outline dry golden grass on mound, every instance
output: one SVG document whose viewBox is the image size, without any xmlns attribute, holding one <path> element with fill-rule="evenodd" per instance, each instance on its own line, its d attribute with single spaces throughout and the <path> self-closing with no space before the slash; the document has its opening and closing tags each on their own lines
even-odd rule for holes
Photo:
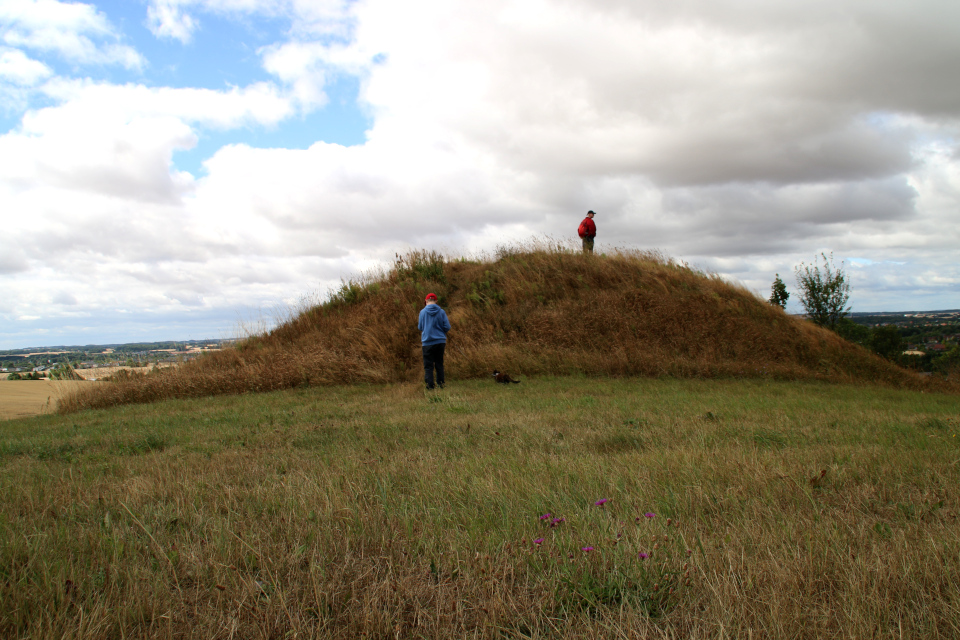
<svg viewBox="0 0 960 640">
<path fill-rule="evenodd" d="M 59 403 L 62 411 L 165 399 L 272 390 L 302 385 L 413 381 L 420 377 L 420 343 L 416 323 L 426 292 L 436 292 L 452 323 L 445 356 L 448 379 L 486 376 L 495 368 L 523 375 L 548 374 L 626 375 L 696 377 L 763 377 L 873 382 L 915 388 L 937 384 L 924 380 L 810 323 L 792 317 L 739 286 L 672 261 L 657 253 L 622 249 L 607 255 L 585 255 L 559 246 L 543 243 L 499 250 L 495 258 L 484 260 L 448 259 L 435 252 L 416 251 L 399 258 L 388 274 L 344 284 L 326 303 L 309 308 L 269 332 L 249 338 L 235 348 L 207 354 L 172 371 L 134 377 L 67 398 Z"/>
</svg>

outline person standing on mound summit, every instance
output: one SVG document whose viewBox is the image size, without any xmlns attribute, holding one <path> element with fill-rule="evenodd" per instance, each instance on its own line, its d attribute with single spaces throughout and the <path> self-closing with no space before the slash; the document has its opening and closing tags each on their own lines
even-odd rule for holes
<svg viewBox="0 0 960 640">
<path fill-rule="evenodd" d="M 593 253 L 594 247 L 594 239 L 596 235 L 596 226 L 593 220 L 596 212 L 589 210 L 587 215 L 581 223 L 578 229 L 578 234 L 582 240 L 583 253 Z"/>
<path fill-rule="evenodd" d="M 437 303 L 437 295 L 430 292 L 425 299 L 426 304 L 419 314 L 418 328 L 422 333 L 422 347 L 424 371 L 424 379 L 427 389 L 434 389 L 434 369 L 436 369 L 436 385 L 443 389 L 445 383 L 444 370 L 444 353 L 447 333 L 451 327 L 446 313 Z"/>
</svg>

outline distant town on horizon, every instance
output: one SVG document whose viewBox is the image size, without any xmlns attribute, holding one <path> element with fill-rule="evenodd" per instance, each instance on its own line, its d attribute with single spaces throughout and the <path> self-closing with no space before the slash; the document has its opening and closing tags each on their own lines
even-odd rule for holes
<svg viewBox="0 0 960 640">
<path fill-rule="evenodd" d="M 128 359 L 153 362 L 162 359 L 193 357 L 205 351 L 217 350 L 234 343 L 236 339 L 209 339 L 147 341 L 124 343 L 113 343 L 78 345 L 49 345 L 0 350 L 0 366 L 14 359 L 30 360 L 42 356 L 100 356 L 116 360 L 122 355 Z M 894 325 L 903 328 L 960 324 L 960 309 L 892 312 L 848 312 L 847 317 L 858 324 L 869 326 Z M 792 314 L 801 318 L 806 314 Z M 62 358 L 45 358 L 52 361 Z"/>
</svg>

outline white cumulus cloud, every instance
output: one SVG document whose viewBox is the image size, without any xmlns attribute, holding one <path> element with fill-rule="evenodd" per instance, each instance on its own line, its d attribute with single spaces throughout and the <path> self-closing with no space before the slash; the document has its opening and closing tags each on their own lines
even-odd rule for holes
<svg viewBox="0 0 960 640">
<path fill-rule="evenodd" d="M 193 33 L 199 26 L 198 21 L 183 10 L 182 3 L 171 0 L 155 0 L 147 9 L 147 25 L 153 34 L 159 38 L 172 38 L 185 43 L 189 42 Z"/>
<path fill-rule="evenodd" d="M 144 62 L 141 55 L 133 48 L 120 42 L 118 33 L 108 19 L 91 4 L 53 0 L 4 0 L 0 5 L 0 40 L 8 46 L 57 54 L 68 62 L 78 64 L 118 64 L 130 69 L 140 68 Z"/>
<path fill-rule="evenodd" d="M 265 84 L 219 91 L 200 89 L 151 88 L 141 85 L 114 85 L 81 81 L 55 81 L 45 86 L 44 92 L 61 103 L 25 114 L 19 129 L 0 136 L 0 182 L 5 180 L 22 191 L 33 191 L 41 201 L 47 188 L 70 189 L 110 195 L 136 201 L 175 202 L 191 187 L 194 178 L 173 168 L 171 162 L 173 151 L 191 149 L 197 142 L 196 125 L 219 129 L 229 129 L 254 124 L 271 126 L 294 112 L 289 99 L 279 95 L 275 87 Z"/>
<path fill-rule="evenodd" d="M 52 70 L 45 64 L 39 61 L 31 59 L 20 50 L 0 50 L 0 79 L 17 85 L 29 87 L 35 85 L 39 82 L 48 78 L 53 74 Z"/>
<path fill-rule="evenodd" d="M 855 309 L 954 307 L 960 293 L 959 243 L 960 169 L 960 7 L 929 0 L 912 3 L 688 0 L 670 3 L 651 0 L 409 0 L 310 1 L 302 0 L 150 0 L 148 20 L 157 36 L 185 41 L 207 37 L 204 20 L 286 20 L 289 28 L 250 56 L 272 80 L 216 90 L 53 78 L 24 55 L 10 58 L 10 70 L 52 103 L 26 110 L 17 128 L 0 137 L 0 208 L 22 212 L 0 240 L 0 266 L 11 315 L 31 316 L 65 290 L 75 297 L 69 313 L 105 314 L 121 309 L 222 318 L 226 310 L 268 305 L 313 288 L 325 288 L 410 246 L 477 251 L 539 234 L 571 239 L 586 209 L 598 211 L 598 250 L 618 245 L 655 249 L 738 280 L 766 296 L 775 272 L 792 288 L 794 266 L 826 250 L 850 265 Z M 205 132 L 273 127 L 310 114 L 322 118 L 328 82 L 339 73 L 359 78 L 359 107 L 373 120 L 364 144 L 348 147 L 305 138 L 293 149 L 226 142 L 204 159 L 202 176 L 176 170 L 174 152 L 195 147 Z M 75 5 L 72 32 L 87 37 L 101 55 L 123 40 L 91 5 Z M 6 47 L 30 49 L 28 20 L 4 15 Z"/>
</svg>

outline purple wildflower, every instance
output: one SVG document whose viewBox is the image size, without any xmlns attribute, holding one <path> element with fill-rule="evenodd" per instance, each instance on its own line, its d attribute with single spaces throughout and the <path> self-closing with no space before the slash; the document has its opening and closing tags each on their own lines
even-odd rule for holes
<svg viewBox="0 0 960 640">
<path fill-rule="evenodd" d="M 545 539 L 541 537 L 541 538 L 536 539 L 532 542 L 536 545 L 541 545 L 544 541 Z"/>
<path fill-rule="evenodd" d="M 652 512 L 648 512 L 643 515 L 648 518 L 653 518 L 657 515 L 656 514 Z"/>
<path fill-rule="evenodd" d="M 649 558 L 649 554 L 648 554 L 644 552 L 640 552 L 638 555 L 639 559 L 641 559 L 641 560 Z"/>
<path fill-rule="evenodd" d="M 539 520 L 544 520 L 549 519 L 553 516 L 552 515 L 551 513 L 546 513 L 539 517 Z"/>
<path fill-rule="evenodd" d="M 606 497 L 595 502 L 595 506 L 600 506 L 602 507 L 608 500 Z"/>
<path fill-rule="evenodd" d="M 559 517 L 561 518 L 553 518 L 553 519 L 550 524 L 551 527 L 555 527 L 559 525 L 561 523 L 565 521 L 565 518 Z"/>
<path fill-rule="evenodd" d="M 594 550 L 594 547 L 590 546 L 585 546 L 587 547 L 582 547 L 581 550 L 588 553 Z"/>
</svg>

